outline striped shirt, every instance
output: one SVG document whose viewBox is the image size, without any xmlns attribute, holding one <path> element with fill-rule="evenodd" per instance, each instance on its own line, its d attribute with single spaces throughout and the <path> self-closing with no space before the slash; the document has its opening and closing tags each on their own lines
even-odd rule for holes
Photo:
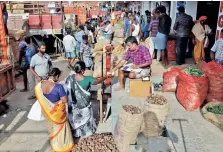
<svg viewBox="0 0 223 152">
<path fill-rule="evenodd" d="M 211 49 L 212 52 L 215 52 L 215 60 L 218 62 L 223 63 L 223 48 L 222 50 L 223 46 L 223 38 L 221 38 L 217 40 L 214 45 Z"/>
<path fill-rule="evenodd" d="M 138 48 L 139 49 L 135 52 L 131 52 L 133 51 L 128 50 L 124 56 L 123 59 L 124 60 L 128 61 L 131 60 L 133 64 L 138 65 L 144 64 L 147 63 L 151 64 L 152 63 L 152 59 L 150 54 L 148 48 L 147 48 L 144 46 L 139 45 Z M 142 68 L 144 69 L 148 69 L 150 66 L 146 67 Z"/>
<path fill-rule="evenodd" d="M 150 24 L 151 32 L 151 37 L 156 37 L 157 33 L 158 33 L 159 19 L 153 18 L 155 19 L 152 19 Z"/>
</svg>

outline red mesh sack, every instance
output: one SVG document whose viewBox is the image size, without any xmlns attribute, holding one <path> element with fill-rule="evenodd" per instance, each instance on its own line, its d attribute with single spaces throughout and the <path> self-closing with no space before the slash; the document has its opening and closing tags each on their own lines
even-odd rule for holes
<svg viewBox="0 0 223 152">
<path fill-rule="evenodd" d="M 180 71 L 179 74 L 179 82 L 177 88 L 177 98 L 178 100 L 184 108 L 188 111 L 192 111 L 198 109 L 203 103 L 207 96 L 208 86 L 208 78 L 206 77 L 200 77 L 200 78 L 192 76 L 186 74 L 182 71 Z"/>
<path fill-rule="evenodd" d="M 176 68 L 172 68 L 171 70 L 164 73 L 163 76 L 163 86 L 162 91 L 165 92 L 175 92 L 177 87 L 178 80 L 178 76 L 180 71 L 180 69 Z"/>
<path fill-rule="evenodd" d="M 167 43 L 167 55 L 168 61 L 176 61 L 176 40 L 169 40 Z"/>
<path fill-rule="evenodd" d="M 206 76 L 208 77 L 209 81 L 209 85 L 207 99 L 208 102 L 213 102 L 217 101 L 219 102 L 223 102 L 223 65 L 220 64 L 214 61 L 211 62 L 202 64 L 202 69 Z"/>
</svg>

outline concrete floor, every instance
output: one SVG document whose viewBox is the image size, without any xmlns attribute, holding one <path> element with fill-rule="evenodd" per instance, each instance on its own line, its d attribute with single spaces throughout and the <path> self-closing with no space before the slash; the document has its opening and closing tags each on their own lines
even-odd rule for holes
<svg viewBox="0 0 223 152">
<path fill-rule="evenodd" d="M 16 79 L 17 83 L 17 90 L 7 98 L 10 109 L 6 116 L 7 117 L 0 116 L 0 152 L 47 152 L 51 151 L 48 138 L 49 138 L 45 122 L 37 122 L 27 119 L 27 115 L 32 105 L 35 101 L 28 101 L 29 92 L 21 93 L 19 91 L 23 86 L 21 77 Z M 203 119 L 199 111 L 189 112 L 185 111 L 181 105 L 177 101 L 174 93 L 163 93 L 159 92 L 167 98 L 170 103 L 171 107 L 170 113 L 166 124 L 169 135 L 172 141 L 177 152 L 222 152 L 223 146 L 222 142 L 223 140 L 223 135 L 222 131 L 213 125 L 209 122 Z M 167 70 L 169 67 L 164 68 L 160 64 L 153 60 L 152 71 L 152 77 L 161 77 L 163 72 Z M 144 140 L 141 142 L 154 143 L 151 145 L 157 145 L 150 148 L 148 152 L 165 152 L 161 149 L 154 149 L 154 147 L 158 147 L 162 144 L 166 144 L 167 139 L 162 139 L 157 142 L 157 139 L 151 139 L 149 140 Z M 54 66 L 58 67 L 63 71 L 61 79 L 64 79 L 70 72 L 67 67 L 66 60 L 54 61 Z M 110 118 L 107 125 L 101 126 L 102 130 L 106 131 L 108 130 L 112 130 L 112 119 Z M 179 122 L 173 119 L 186 119 L 188 122 L 182 122 L 183 126 L 181 129 Z M 117 111 L 119 109 L 112 109 Z M 188 62 L 191 63 L 190 59 Z M 107 130 L 104 128 L 108 128 Z"/>
</svg>

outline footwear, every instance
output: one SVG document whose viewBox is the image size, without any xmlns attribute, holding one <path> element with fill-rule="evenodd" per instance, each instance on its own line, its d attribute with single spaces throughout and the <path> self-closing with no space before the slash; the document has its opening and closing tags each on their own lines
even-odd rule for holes
<svg viewBox="0 0 223 152">
<path fill-rule="evenodd" d="M 24 89 L 20 90 L 20 92 L 27 92 L 29 90 L 27 89 Z"/>
<path fill-rule="evenodd" d="M 28 98 L 28 100 L 32 100 L 37 98 L 34 96 L 32 96 Z"/>
</svg>

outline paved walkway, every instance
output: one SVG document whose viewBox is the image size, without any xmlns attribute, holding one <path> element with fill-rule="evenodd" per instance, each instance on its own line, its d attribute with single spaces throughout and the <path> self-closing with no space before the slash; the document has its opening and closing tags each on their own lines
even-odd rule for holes
<svg viewBox="0 0 223 152">
<path fill-rule="evenodd" d="M 191 112 L 186 111 L 180 104 L 176 98 L 175 93 L 171 93 L 155 92 L 156 93 L 165 96 L 170 104 L 170 110 L 168 118 L 166 122 L 167 133 L 173 144 L 176 152 L 222 152 L 223 146 L 222 142 L 223 140 L 223 132 L 215 126 L 209 122 L 204 119 L 203 118 L 199 110 Z M 120 109 L 122 105 L 127 104 L 131 104 L 140 107 L 144 106 L 144 100 L 142 97 L 141 99 L 129 98 L 129 79 L 126 82 L 126 90 L 121 92 L 115 92 L 114 90 L 119 84 L 115 84 L 112 88 L 112 120 L 113 130 L 117 120 L 117 116 Z M 163 68 L 160 64 L 153 60 L 152 71 L 152 79 L 155 77 L 162 77 L 162 73 L 167 70 L 170 66 L 167 68 Z M 138 141 L 146 140 L 150 140 L 143 137 Z M 154 152 L 159 152 L 157 148 Z M 145 148 L 145 144 L 141 144 L 144 146 Z M 187 65 L 182 65 L 185 66 Z"/>
<path fill-rule="evenodd" d="M 10 109 L 5 118 L 2 115 L 0 118 L 0 152 L 47 152 L 51 151 L 49 143 L 49 137 L 45 121 L 38 122 L 27 119 L 27 116 L 32 105 L 36 101 L 30 101 L 26 99 L 30 96 L 28 92 L 22 93 L 18 91 L 23 89 L 23 82 L 21 76 L 16 79 L 16 85 L 17 89 L 7 98 Z M 63 71 L 62 76 L 61 74 L 61 79 L 63 79 L 71 72 L 67 67 L 67 62 L 64 60 L 58 60 L 52 63 L 56 67 L 57 67 Z"/>
</svg>

